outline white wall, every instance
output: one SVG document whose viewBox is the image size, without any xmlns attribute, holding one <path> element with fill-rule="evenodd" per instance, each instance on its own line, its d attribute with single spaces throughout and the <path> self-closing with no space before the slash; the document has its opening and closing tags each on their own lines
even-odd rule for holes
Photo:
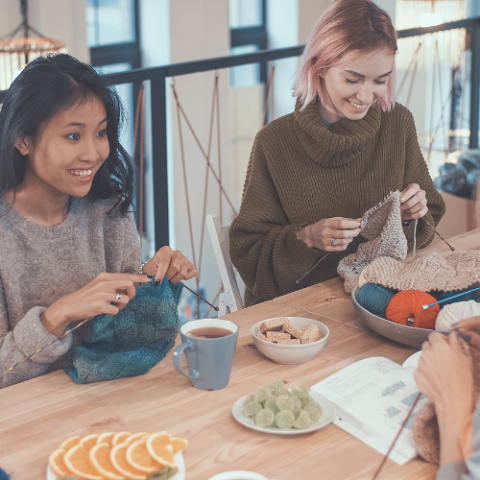
<svg viewBox="0 0 480 480">
<path fill-rule="evenodd" d="M 298 0 L 298 44 L 305 44 L 312 28 L 315 23 L 323 13 L 333 2 L 333 0 Z"/>
<path fill-rule="evenodd" d="M 87 43 L 86 22 L 86 0 L 29 0 L 29 24 L 47 37 L 65 42 L 70 54 L 85 62 L 89 62 L 89 51 Z M 20 2 L 12 0 L 0 0 L 0 36 L 6 35 L 12 31 L 21 23 Z"/>
</svg>

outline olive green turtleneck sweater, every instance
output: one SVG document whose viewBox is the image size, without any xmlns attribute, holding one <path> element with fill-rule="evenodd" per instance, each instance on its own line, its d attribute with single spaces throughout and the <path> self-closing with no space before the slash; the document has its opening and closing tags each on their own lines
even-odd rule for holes
<svg viewBox="0 0 480 480">
<path fill-rule="evenodd" d="M 263 301 L 324 281 L 337 275 L 337 265 L 341 258 L 353 252 L 364 239 L 360 236 L 356 237 L 345 252 L 331 254 L 297 286 L 296 282 L 326 253 L 308 246 L 295 235 L 302 227 L 331 217 L 359 218 L 396 188 L 401 191 L 412 183 L 418 183 L 426 192 L 429 211 L 425 217 L 432 224 L 438 224 L 445 210 L 443 199 L 435 189 L 419 147 L 412 113 L 398 103 L 391 112 L 385 113 L 377 106 L 371 107 L 364 119 L 353 121 L 346 118 L 327 126 L 320 115 L 317 103 L 310 104 L 301 112 L 298 101 L 296 111 L 270 123 L 259 132 L 255 139 L 247 172 L 240 212 L 231 225 L 229 235 L 231 259 L 246 284 L 245 302 L 247 306 Z M 434 233 L 424 222 L 419 221 L 417 231 L 417 248 L 425 247 L 432 241 Z M 404 229 L 411 249 L 413 241 L 413 223 Z"/>
</svg>

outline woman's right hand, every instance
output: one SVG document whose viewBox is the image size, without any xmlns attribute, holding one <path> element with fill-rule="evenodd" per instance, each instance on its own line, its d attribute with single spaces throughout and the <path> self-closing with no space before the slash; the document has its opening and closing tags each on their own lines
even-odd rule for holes
<svg viewBox="0 0 480 480">
<path fill-rule="evenodd" d="M 475 316 L 477 317 L 473 317 L 459 321 L 454 327 L 454 331 L 459 331 L 463 339 L 472 347 L 480 350 L 480 316 Z"/>
<path fill-rule="evenodd" d="M 42 323 L 46 330 L 57 336 L 61 335 L 70 322 L 81 320 L 102 314 L 116 315 L 120 309 L 124 308 L 135 295 L 135 283 L 147 283 L 151 280 L 145 275 L 121 273 L 101 273 L 93 280 L 79 290 L 60 298 L 49 307 L 41 316 Z M 117 295 L 121 296 L 117 301 Z"/>
<path fill-rule="evenodd" d="M 360 232 L 360 225 L 361 219 L 351 219 L 339 217 L 324 219 L 319 221 L 314 224 L 306 226 L 298 232 L 298 238 L 304 241 L 310 248 L 314 248 L 325 251 L 332 252 L 339 252 L 344 251 L 353 240 Z"/>
</svg>

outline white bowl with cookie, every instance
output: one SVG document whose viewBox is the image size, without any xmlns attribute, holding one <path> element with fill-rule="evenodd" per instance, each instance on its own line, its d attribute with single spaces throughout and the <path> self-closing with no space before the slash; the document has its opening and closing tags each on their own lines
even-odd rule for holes
<svg viewBox="0 0 480 480">
<path fill-rule="evenodd" d="M 321 322 L 303 317 L 278 317 L 259 322 L 252 326 L 251 333 L 255 344 L 260 352 L 275 362 L 283 364 L 299 364 L 304 363 L 310 360 L 321 351 L 325 344 L 329 335 L 329 330 L 327 326 Z"/>
</svg>

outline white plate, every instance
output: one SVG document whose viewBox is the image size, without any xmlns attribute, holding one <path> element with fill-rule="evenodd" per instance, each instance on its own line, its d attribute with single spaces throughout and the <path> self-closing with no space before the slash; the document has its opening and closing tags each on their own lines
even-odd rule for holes
<svg viewBox="0 0 480 480">
<path fill-rule="evenodd" d="M 244 402 L 249 395 L 246 395 L 237 400 L 232 407 L 232 414 L 237 421 L 245 426 L 254 430 L 266 433 L 282 435 L 298 435 L 312 432 L 327 426 L 333 420 L 335 412 L 333 403 L 314 391 L 310 390 L 309 393 L 316 403 L 317 403 L 323 408 L 323 413 L 320 419 L 313 425 L 306 429 L 297 429 L 293 428 L 289 429 L 283 429 L 271 427 L 261 427 L 255 424 L 252 419 L 243 415 Z"/>
<path fill-rule="evenodd" d="M 175 461 L 179 471 L 173 476 L 168 480 L 185 480 L 185 464 L 181 450 L 175 454 Z M 47 468 L 47 473 L 46 480 L 57 480 L 57 476 L 53 472 L 49 465 Z"/>
</svg>

